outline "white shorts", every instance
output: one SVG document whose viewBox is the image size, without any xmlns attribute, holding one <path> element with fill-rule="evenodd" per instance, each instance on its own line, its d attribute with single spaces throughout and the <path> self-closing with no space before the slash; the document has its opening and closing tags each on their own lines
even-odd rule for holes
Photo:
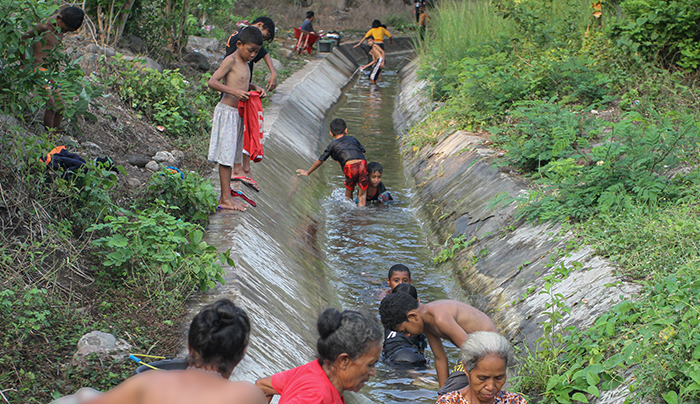
<svg viewBox="0 0 700 404">
<path fill-rule="evenodd" d="M 233 166 L 233 164 L 242 163 L 243 134 L 244 132 L 243 121 L 239 114 L 238 109 L 219 102 L 215 109 L 212 121 L 212 128 L 208 156 L 208 160 L 225 166 Z"/>
<path fill-rule="evenodd" d="M 373 67 L 373 69 L 369 76 L 371 80 L 376 80 L 378 76 L 381 72 L 381 65 L 384 59 L 380 57 L 377 61 Z"/>
</svg>

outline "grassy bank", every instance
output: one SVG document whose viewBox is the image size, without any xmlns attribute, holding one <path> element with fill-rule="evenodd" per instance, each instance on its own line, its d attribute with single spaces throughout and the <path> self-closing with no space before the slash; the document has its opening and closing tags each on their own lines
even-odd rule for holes
<svg viewBox="0 0 700 404">
<path fill-rule="evenodd" d="M 560 297 L 552 295 L 542 340 L 528 342 L 537 349 L 522 353 L 521 366 L 514 387 L 544 403 L 584 402 L 624 383 L 631 400 L 689 404 L 700 400 L 700 334 L 695 330 L 698 319 L 698 290 L 697 217 L 699 178 L 697 168 L 700 128 L 698 124 L 696 71 L 699 53 L 694 44 L 695 32 L 691 27 L 700 20 L 694 3 L 622 1 L 591 6 L 589 1 L 502 0 L 478 2 L 445 1 L 434 13 L 431 36 L 420 46 L 421 76 L 430 81 L 433 98 L 443 105 L 412 130 L 406 140 L 417 149 L 435 143 L 447 129 L 479 130 L 505 153 L 498 163 L 518 170 L 532 184 L 530 193 L 516 198 L 521 217 L 532 222 L 555 221 L 576 229 L 582 243 L 594 246 L 597 253 L 616 263 L 619 277 L 642 285 L 642 293 L 632 301 L 625 300 L 597 319 L 589 329 L 560 329 L 560 318 L 568 311 Z M 548 283 L 561 281 L 574 268 L 554 274 Z"/>
</svg>

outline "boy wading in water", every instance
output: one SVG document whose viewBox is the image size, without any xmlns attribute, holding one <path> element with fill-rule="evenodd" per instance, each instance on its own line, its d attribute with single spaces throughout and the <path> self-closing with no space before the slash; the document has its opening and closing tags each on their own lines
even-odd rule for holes
<svg viewBox="0 0 700 404">
<path fill-rule="evenodd" d="M 297 169 L 297 175 L 304 176 L 308 176 L 318 168 L 329 156 L 338 161 L 345 175 L 345 182 L 346 190 L 345 197 L 352 200 L 355 186 L 359 186 L 358 197 L 358 206 L 362 207 L 366 206 L 366 193 L 369 183 L 366 160 L 364 155 L 365 150 L 358 140 L 351 136 L 347 136 L 347 127 L 345 121 L 339 118 L 335 118 L 330 124 L 330 134 L 334 139 L 325 150 L 316 162 L 315 161 L 309 170 Z"/>
<path fill-rule="evenodd" d="M 58 15 L 49 19 L 45 24 L 39 24 L 32 30 L 24 35 L 21 39 L 28 40 L 38 37 L 42 38 L 32 44 L 32 51 L 35 63 L 41 71 L 47 72 L 46 68 L 42 66 L 49 52 L 57 47 L 66 33 L 76 31 L 81 27 L 84 17 L 84 13 L 82 9 L 75 7 L 67 7 L 60 11 Z M 44 117 L 44 126 L 48 129 L 58 129 L 62 120 L 63 102 L 61 98 L 60 86 L 51 79 L 47 79 L 47 83 L 44 87 L 49 93 L 48 100 Z"/>
<path fill-rule="evenodd" d="M 369 53 L 372 57 L 372 61 L 369 63 L 360 67 L 360 70 L 364 70 L 366 68 L 370 66 L 374 66 L 371 72 L 369 77 L 372 84 L 376 84 L 380 77 L 382 69 L 385 64 L 385 56 L 384 52 L 375 42 L 374 37 L 368 37 L 367 42 L 370 47 Z"/>
<path fill-rule="evenodd" d="M 244 201 L 232 199 L 230 185 L 232 168 L 238 172 L 242 172 L 243 122 L 238 111 L 238 101 L 246 101 L 249 97 L 248 90 L 258 91 L 264 96 L 264 89 L 250 82 L 250 71 L 247 62 L 252 61 L 263 44 L 263 36 L 260 30 L 256 28 L 251 28 L 242 31 L 236 44 L 237 50 L 225 58 L 220 66 L 208 81 L 209 87 L 225 94 L 214 110 L 208 159 L 219 164 L 219 171 L 221 190 L 221 196 L 219 200 L 219 208 L 246 211 Z"/>
</svg>

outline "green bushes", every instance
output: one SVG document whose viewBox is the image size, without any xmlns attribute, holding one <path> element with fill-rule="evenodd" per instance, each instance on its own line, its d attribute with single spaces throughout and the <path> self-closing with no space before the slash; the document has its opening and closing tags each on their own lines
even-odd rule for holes
<svg viewBox="0 0 700 404">
<path fill-rule="evenodd" d="M 189 285 L 196 284 L 203 290 L 214 287 L 216 282 L 223 282 L 223 269 L 216 262 L 218 255 L 215 248 L 202 241 L 203 231 L 199 226 L 179 220 L 165 212 L 166 207 L 163 202 L 158 201 L 155 205 L 144 210 L 134 212 L 122 211 L 122 216 L 106 216 L 104 223 L 93 226 L 90 230 L 107 233 L 104 237 L 92 241 L 97 248 L 94 253 L 103 258 L 103 266 L 109 269 L 111 275 L 149 283 L 167 276 L 182 280 L 185 290 Z"/>
<path fill-rule="evenodd" d="M 193 136 L 206 134 L 210 129 L 211 106 L 206 96 L 206 90 L 201 87 L 199 83 L 193 84 L 187 81 L 184 76 L 177 71 L 166 70 L 162 73 L 151 69 L 142 70 L 135 67 L 132 62 L 119 61 L 115 63 L 116 69 L 104 67 L 101 74 L 104 82 L 118 91 L 120 98 L 132 108 L 141 111 L 153 122 L 164 127 L 165 132 L 174 136 Z"/>
<path fill-rule="evenodd" d="M 611 25 L 610 32 L 620 48 L 626 50 L 628 55 L 652 62 L 660 62 L 668 66 L 675 64 L 686 69 L 696 69 L 700 64 L 700 33 L 697 28 L 700 23 L 700 0 L 680 1 L 622 0 L 619 5 L 624 14 Z M 612 13 L 614 10 L 605 10 Z"/>
<path fill-rule="evenodd" d="M 178 218 L 185 221 L 202 224 L 206 224 L 208 214 L 213 213 L 217 204 L 217 200 L 212 186 L 209 180 L 203 178 L 195 173 L 184 175 L 163 170 L 156 175 L 152 175 L 149 181 L 149 189 L 151 198 L 163 201 L 163 209 Z"/>
</svg>

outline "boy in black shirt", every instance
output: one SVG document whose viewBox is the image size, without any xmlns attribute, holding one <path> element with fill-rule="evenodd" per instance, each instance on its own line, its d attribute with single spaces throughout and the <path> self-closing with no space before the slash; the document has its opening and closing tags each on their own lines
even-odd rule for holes
<svg viewBox="0 0 700 404">
<path fill-rule="evenodd" d="M 352 201 L 355 185 L 359 185 L 358 200 L 358 206 L 362 207 L 366 206 L 366 193 L 369 183 L 366 160 L 364 155 L 365 151 L 364 147 L 353 137 L 347 135 L 347 127 L 345 121 L 339 118 L 335 118 L 330 124 L 330 134 L 335 140 L 331 142 L 316 162 L 315 161 L 309 170 L 296 169 L 298 175 L 308 176 L 320 166 L 329 156 L 338 161 L 345 175 L 346 197 Z"/>
</svg>

